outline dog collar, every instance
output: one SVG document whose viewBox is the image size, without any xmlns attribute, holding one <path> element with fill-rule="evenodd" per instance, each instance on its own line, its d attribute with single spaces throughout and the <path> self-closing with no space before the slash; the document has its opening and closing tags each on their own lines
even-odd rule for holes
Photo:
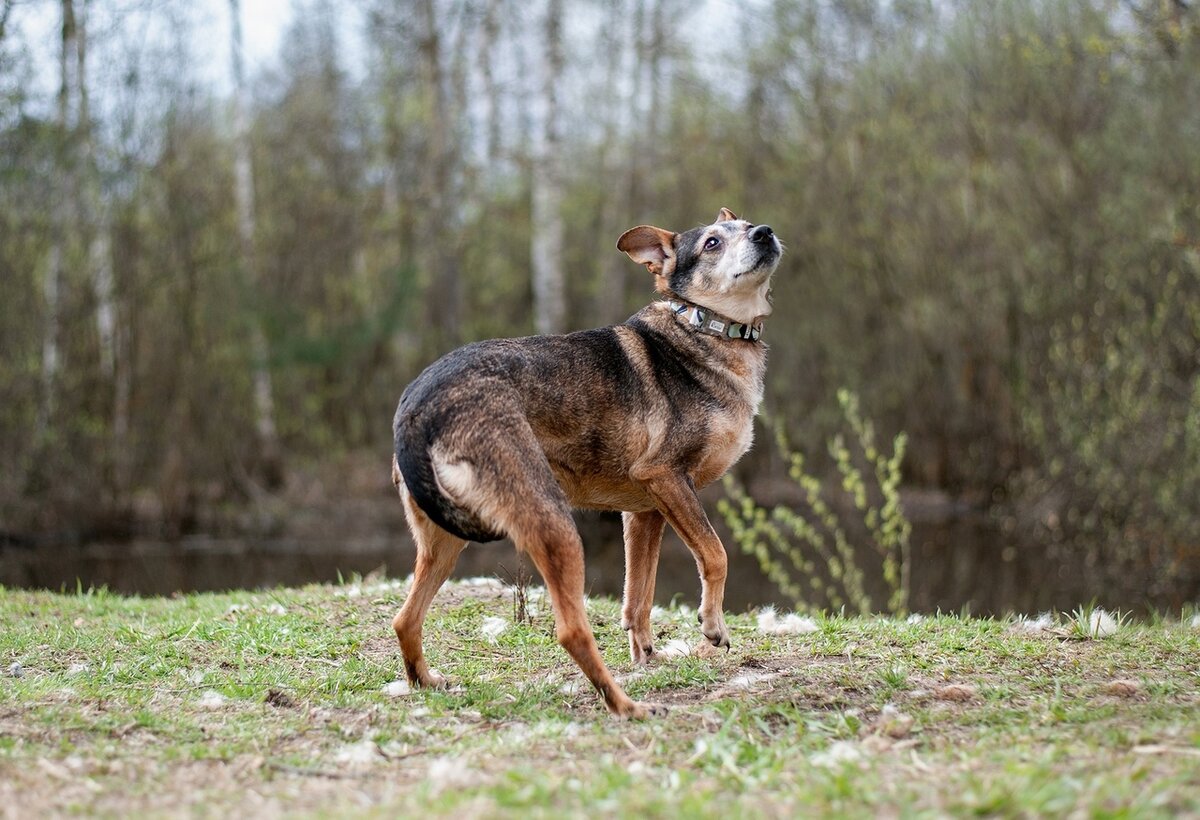
<svg viewBox="0 0 1200 820">
<path fill-rule="evenodd" d="M 666 300 L 676 315 L 681 317 L 689 326 L 700 332 L 724 338 L 758 341 L 762 331 L 762 321 L 749 324 L 736 322 L 709 309 L 676 299 Z"/>
</svg>

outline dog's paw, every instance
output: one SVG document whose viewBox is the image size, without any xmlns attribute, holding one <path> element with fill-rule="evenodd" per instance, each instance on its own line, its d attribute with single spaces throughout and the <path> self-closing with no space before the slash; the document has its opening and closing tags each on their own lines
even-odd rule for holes
<svg viewBox="0 0 1200 820">
<path fill-rule="evenodd" d="M 631 661 L 634 666 L 644 666 L 649 665 L 657 660 L 657 653 L 652 641 L 647 639 L 643 640 L 631 633 L 630 636 L 630 651 Z"/>
<path fill-rule="evenodd" d="M 722 615 L 719 613 L 709 618 L 700 618 L 701 631 L 705 638 L 715 647 L 728 649 L 731 644 L 730 634 Z"/>
<path fill-rule="evenodd" d="M 441 674 L 437 670 L 429 669 L 416 682 L 419 687 L 431 690 L 445 690 L 449 688 L 449 682 L 446 677 Z"/>
<path fill-rule="evenodd" d="M 633 666 L 649 666 L 654 664 L 660 659 L 653 646 L 650 646 L 638 651 L 631 652 L 631 661 Z"/>
<path fill-rule="evenodd" d="M 664 716 L 668 711 L 665 705 L 630 701 L 628 707 L 613 711 L 614 717 L 623 720 L 644 720 L 654 717 Z"/>
</svg>

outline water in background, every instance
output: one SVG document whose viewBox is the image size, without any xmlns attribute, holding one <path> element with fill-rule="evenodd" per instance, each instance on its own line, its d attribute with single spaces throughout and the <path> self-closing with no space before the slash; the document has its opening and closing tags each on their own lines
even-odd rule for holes
<svg viewBox="0 0 1200 820">
<path fill-rule="evenodd" d="M 333 581 L 382 569 L 391 577 L 404 577 L 411 572 L 416 552 L 400 519 L 392 521 L 391 533 L 343 537 L 222 538 L 194 536 L 171 541 L 145 539 L 60 546 L 47 543 L 32 547 L 9 544 L 0 548 L 0 585 L 70 590 L 103 586 L 115 592 L 144 595 L 196 591 L 287 586 Z M 1179 588 L 1165 596 L 1148 592 L 1144 580 L 1130 573 L 1123 584 L 1090 589 L 1082 566 L 1066 557 L 1052 558 L 1032 545 L 1015 546 L 983 513 L 967 512 L 914 523 L 911 609 L 920 612 L 970 612 L 974 614 L 1033 613 L 1051 609 L 1068 610 L 1095 598 L 1103 606 L 1143 612 L 1151 606 L 1170 610 L 1182 602 L 1193 601 L 1199 590 Z M 624 561 L 619 515 L 579 512 L 578 518 L 587 553 L 587 587 L 590 594 L 621 597 Z M 676 599 L 695 605 L 699 598 L 698 573 L 691 554 L 668 527 L 658 573 L 655 601 L 664 604 Z M 731 552 L 725 609 L 734 613 L 766 604 L 788 605 L 750 556 Z M 458 564 L 455 577 L 495 576 L 509 581 L 520 572 L 535 572 L 508 541 L 467 547 Z"/>
</svg>

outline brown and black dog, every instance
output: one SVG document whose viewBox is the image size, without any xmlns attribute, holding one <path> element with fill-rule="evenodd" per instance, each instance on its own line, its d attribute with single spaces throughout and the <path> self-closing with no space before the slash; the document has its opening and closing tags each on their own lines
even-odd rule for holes
<svg viewBox="0 0 1200 820">
<path fill-rule="evenodd" d="M 768 225 L 753 225 L 723 208 L 714 224 L 680 233 L 639 225 L 622 235 L 616 246 L 653 273 L 656 290 L 664 296 L 620 325 L 568 334 L 480 342 L 455 350 L 428 367 L 403 393 L 395 416 L 393 473 L 417 547 L 415 573 L 406 601 L 393 622 L 410 682 L 425 687 L 443 687 L 445 679 L 425 663 L 421 627 L 433 597 L 450 574 L 466 541 L 486 542 L 507 536 L 533 560 L 551 595 L 558 639 L 617 716 L 639 718 L 655 710 L 629 699 L 605 666 L 585 614 L 583 547 L 571 515 L 572 507 L 623 511 L 626 570 L 622 625 L 629 633 L 632 661 L 644 664 L 654 652 L 650 616 L 664 522 L 669 522 L 694 554 L 702 582 L 700 628 L 712 645 L 728 647 L 730 641 L 722 610 L 728 558 L 695 492 L 723 475 L 752 445 L 752 422 L 762 396 L 766 349 L 759 339 L 762 318 L 770 313 L 769 284 L 783 249 Z"/>
</svg>

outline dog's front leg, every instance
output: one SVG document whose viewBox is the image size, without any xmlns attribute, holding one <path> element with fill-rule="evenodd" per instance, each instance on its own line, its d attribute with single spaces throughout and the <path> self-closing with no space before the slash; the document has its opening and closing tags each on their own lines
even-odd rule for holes
<svg viewBox="0 0 1200 820">
<path fill-rule="evenodd" d="M 665 521 L 661 513 L 656 510 L 623 514 L 625 558 L 625 585 L 621 627 L 629 633 L 631 659 L 634 664 L 644 664 L 650 661 L 654 652 L 653 636 L 650 625 L 650 613 L 652 608 L 660 549 Z"/>
<path fill-rule="evenodd" d="M 637 476 L 663 516 L 672 526 L 692 552 L 696 560 L 702 584 L 702 597 L 698 618 L 704 636 L 715 646 L 729 648 L 730 637 L 723 615 L 723 599 L 728 563 L 725 549 L 708 519 L 689 478 L 663 468 L 653 468 Z"/>
</svg>

